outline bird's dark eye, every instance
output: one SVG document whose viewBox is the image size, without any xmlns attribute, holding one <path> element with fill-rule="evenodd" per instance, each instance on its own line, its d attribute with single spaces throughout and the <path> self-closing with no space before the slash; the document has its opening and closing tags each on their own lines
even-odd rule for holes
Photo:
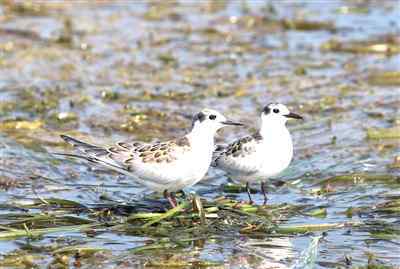
<svg viewBox="0 0 400 269">
<path fill-rule="evenodd" d="M 276 108 L 274 109 L 273 110 L 274 113 L 279 113 L 279 109 Z"/>
<path fill-rule="evenodd" d="M 211 120 L 215 120 L 216 119 L 216 115 L 210 115 L 209 118 Z"/>
</svg>

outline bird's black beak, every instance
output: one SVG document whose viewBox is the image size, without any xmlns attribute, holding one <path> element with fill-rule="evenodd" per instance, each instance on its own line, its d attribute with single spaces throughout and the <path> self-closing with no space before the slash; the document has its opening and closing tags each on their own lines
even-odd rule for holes
<svg viewBox="0 0 400 269">
<path fill-rule="evenodd" d="M 303 117 L 295 113 L 290 112 L 289 114 L 285 115 L 284 116 L 288 118 L 298 119 L 302 119 L 303 121 Z"/>
<path fill-rule="evenodd" d="M 240 126 L 244 126 L 244 124 L 237 122 L 236 122 L 229 120 L 225 120 L 227 121 L 223 121 L 222 124 L 227 125 Z"/>
</svg>

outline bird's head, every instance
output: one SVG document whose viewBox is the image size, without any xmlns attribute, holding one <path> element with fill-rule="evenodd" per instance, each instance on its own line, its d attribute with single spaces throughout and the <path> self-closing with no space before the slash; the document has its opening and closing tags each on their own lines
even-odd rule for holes
<svg viewBox="0 0 400 269">
<path fill-rule="evenodd" d="M 290 119 L 303 119 L 303 117 L 295 113 L 291 112 L 290 111 L 285 105 L 278 103 L 270 103 L 264 107 L 261 115 L 262 121 L 263 122 L 270 122 L 278 124 L 283 124 L 283 125 Z"/>
<path fill-rule="evenodd" d="M 192 129 L 196 129 L 200 128 L 204 130 L 210 130 L 210 132 L 215 132 L 222 128 L 226 126 L 243 126 L 243 124 L 238 122 L 233 121 L 226 119 L 226 117 L 217 111 L 216 110 L 208 109 L 203 109 L 203 110 L 194 115 L 192 122 Z"/>
</svg>

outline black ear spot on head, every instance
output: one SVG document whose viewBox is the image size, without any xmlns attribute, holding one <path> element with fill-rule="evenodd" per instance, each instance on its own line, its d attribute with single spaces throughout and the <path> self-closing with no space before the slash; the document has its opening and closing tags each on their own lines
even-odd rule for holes
<svg viewBox="0 0 400 269">
<path fill-rule="evenodd" d="M 263 108 L 263 113 L 268 114 L 270 113 L 270 109 L 268 105 Z"/>
<path fill-rule="evenodd" d="M 209 118 L 211 120 L 215 120 L 216 119 L 216 115 L 210 115 Z"/>
<path fill-rule="evenodd" d="M 200 112 L 196 114 L 193 119 L 193 122 L 198 120 L 199 121 L 201 122 L 205 120 L 206 116 L 204 113 Z"/>
</svg>

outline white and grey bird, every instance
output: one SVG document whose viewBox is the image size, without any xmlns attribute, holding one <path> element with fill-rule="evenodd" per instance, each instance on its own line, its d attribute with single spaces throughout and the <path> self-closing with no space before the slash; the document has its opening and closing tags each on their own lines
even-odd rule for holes
<svg viewBox="0 0 400 269">
<path fill-rule="evenodd" d="M 241 125 L 243 124 L 228 120 L 220 113 L 214 110 L 208 109 L 204 109 L 193 117 L 191 132 L 182 137 L 164 142 L 159 142 L 150 144 L 142 142 L 119 142 L 114 146 L 110 147 L 98 146 L 86 143 L 65 135 L 60 135 L 64 140 L 80 151 L 81 155 L 69 154 L 60 154 L 63 155 L 85 159 L 95 164 L 98 164 L 132 177 L 139 183 L 154 191 L 163 192 L 173 207 L 176 206 L 176 200 L 171 193 L 193 185 L 202 179 L 207 172 L 212 161 L 212 157 L 215 146 L 214 143 L 214 137 L 217 131 L 221 128 L 228 125 Z"/>
<path fill-rule="evenodd" d="M 258 132 L 252 135 L 243 137 L 226 146 L 218 146 L 214 154 L 213 166 L 226 171 L 229 176 L 232 180 L 241 182 L 246 184 L 246 188 L 249 198 L 250 204 L 252 201 L 249 186 L 250 183 L 261 183 L 261 188 L 264 198 L 264 205 L 267 201 L 265 189 L 265 182 L 268 178 L 273 177 L 279 174 L 289 166 L 293 156 L 293 147 L 291 135 L 286 127 L 287 120 L 291 118 L 298 119 L 303 119 L 300 115 L 290 112 L 285 105 L 277 103 L 271 103 L 264 107 L 261 116 L 261 126 Z"/>
</svg>

